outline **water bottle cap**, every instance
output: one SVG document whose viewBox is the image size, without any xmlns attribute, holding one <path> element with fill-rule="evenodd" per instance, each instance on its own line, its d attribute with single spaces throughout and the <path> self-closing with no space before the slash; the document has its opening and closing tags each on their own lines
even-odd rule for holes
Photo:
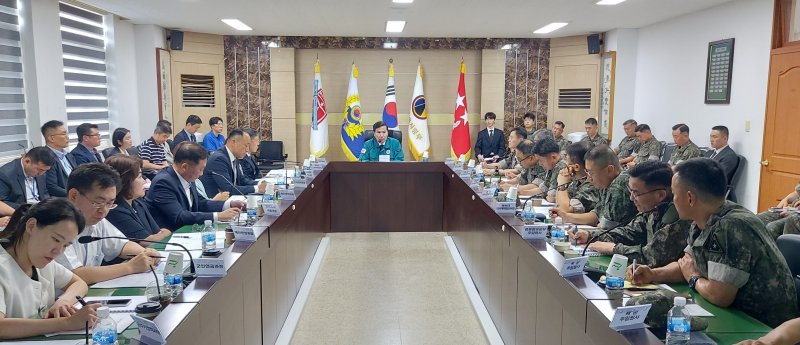
<svg viewBox="0 0 800 345">
<path fill-rule="evenodd" d="M 555 224 L 559 225 L 563 224 L 563 218 L 559 216 L 558 215 L 555 219 Z"/>
<path fill-rule="evenodd" d="M 681 307 L 686 305 L 686 298 L 684 297 L 683 297 L 678 296 L 674 297 L 674 306 L 681 306 Z"/>
<path fill-rule="evenodd" d="M 96 311 L 98 318 L 105 318 L 109 316 L 110 314 L 110 310 L 108 306 L 100 306 Z"/>
<path fill-rule="evenodd" d="M 204 222 L 205 226 L 212 226 L 213 223 L 212 220 L 205 220 Z"/>
</svg>

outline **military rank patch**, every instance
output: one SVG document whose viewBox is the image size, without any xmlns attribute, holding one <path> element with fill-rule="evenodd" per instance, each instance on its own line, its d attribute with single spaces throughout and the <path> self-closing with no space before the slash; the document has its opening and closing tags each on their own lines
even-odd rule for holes
<svg viewBox="0 0 800 345">
<path fill-rule="evenodd" d="M 706 242 L 706 249 L 710 252 L 722 253 L 724 252 L 722 247 L 720 243 L 717 238 L 716 234 L 715 234 L 711 236 L 710 240 Z"/>
</svg>

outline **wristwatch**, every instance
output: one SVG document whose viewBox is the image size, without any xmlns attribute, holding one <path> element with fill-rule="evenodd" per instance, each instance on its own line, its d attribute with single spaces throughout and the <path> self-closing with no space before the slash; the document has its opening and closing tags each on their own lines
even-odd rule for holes
<svg viewBox="0 0 800 345">
<path fill-rule="evenodd" d="M 695 287 L 696 287 L 697 282 L 701 277 L 702 276 L 694 275 L 693 276 L 692 275 L 688 281 L 688 284 L 691 289 L 695 291 L 697 291 Z"/>
<path fill-rule="evenodd" d="M 565 191 L 567 190 L 567 186 L 566 184 L 564 185 L 558 186 L 557 189 L 559 191 Z"/>
</svg>

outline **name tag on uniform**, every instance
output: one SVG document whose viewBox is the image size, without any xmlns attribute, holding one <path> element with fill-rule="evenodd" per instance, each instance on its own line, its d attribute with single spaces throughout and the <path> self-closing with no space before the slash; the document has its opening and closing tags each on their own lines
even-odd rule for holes
<svg viewBox="0 0 800 345">
<path fill-rule="evenodd" d="M 234 233 L 236 241 L 249 242 L 255 242 L 256 238 L 253 227 L 241 226 L 231 226 Z"/>
<path fill-rule="evenodd" d="M 583 256 L 575 258 L 566 259 L 559 272 L 562 277 L 567 277 L 572 276 L 579 275 L 583 274 L 583 269 L 588 261 L 589 257 L 587 256 Z"/>
<path fill-rule="evenodd" d="M 523 239 L 528 240 L 538 240 L 545 239 L 548 227 L 548 224 L 533 224 L 529 225 L 524 225 L 523 230 L 521 235 Z"/>
<path fill-rule="evenodd" d="M 224 264 L 224 259 L 220 258 L 196 258 L 194 260 L 196 273 L 198 277 L 222 277 L 226 275 L 226 272 Z"/>
<path fill-rule="evenodd" d="M 387 154 L 382 154 L 384 155 L 379 155 L 379 162 L 390 162 L 390 156 Z"/>
<path fill-rule="evenodd" d="M 278 203 L 271 202 L 270 203 L 266 203 L 262 205 L 262 207 L 266 216 L 279 216 L 281 213 Z"/>
<path fill-rule="evenodd" d="M 508 202 L 496 202 L 494 207 L 497 214 L 515 214 L 516 212 L 516 203 L 515 201 L 512 201 Z"/>
<path fill-rule="evenodd" d="M 642 304 L 644 305 L 639 305 L 620 307 L 616 309 L 609 326 L 612 329 L 617 331 L 633 329 L 644 328 L 644 321 L 652 305 L 650 304 Z"/>
</svg>

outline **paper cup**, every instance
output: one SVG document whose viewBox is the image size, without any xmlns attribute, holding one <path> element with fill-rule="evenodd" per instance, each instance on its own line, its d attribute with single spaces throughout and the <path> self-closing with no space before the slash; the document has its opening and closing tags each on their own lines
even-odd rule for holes
<svg viewBox="0 0 800 345">
<path fill-rule="evenodd" d="M 610 262 L 606 272 L 608 276 L 620 277 L 624 277 L 627 268 L 628 262 L 628 257 L 618 254 L 614 254 Z"/>
<path fill-rule="evenodd" d="M 254 209 L 258 207 L 259 202 L 263 197 L 263 195 L 257 194 L 250 194 L 246 196 L 247 204 L 247 208 L 250 209 Z"/>
</svg>

